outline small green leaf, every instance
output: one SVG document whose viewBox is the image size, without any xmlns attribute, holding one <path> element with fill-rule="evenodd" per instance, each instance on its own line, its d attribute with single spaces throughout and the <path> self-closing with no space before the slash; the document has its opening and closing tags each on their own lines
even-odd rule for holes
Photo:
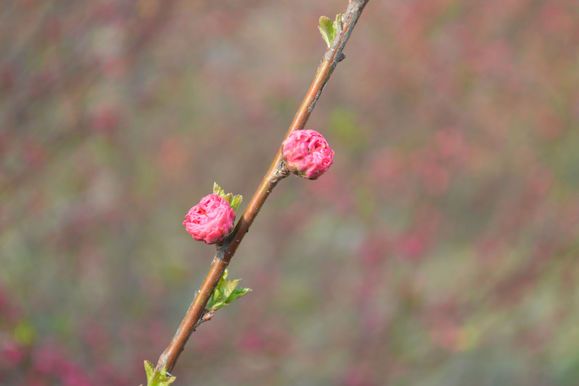
<svg viewBox="0 0 579 386">
<path fill-rule="evenodd" d="M 237 299 L 244 296 L 250 292 L 253 291 L 249 288 L 237 288 L 239 289 L 235 289 L 229 296 L 227 300 L 228 305 L 230 303 L 231 303 Z"/>
<path fill-rule="evenodd" d="M 237 288 L 241 279 L 228 280 L 228 270 L 225 271 L 222 277 L 219 281 L 206 306 L 206 311 L 216 311 L 231 303 L 235 300 L 245 295 L 251 291 L 249 288 Z"/>
<path fill-rule="evenodd" d="M 205 308 L 208 311 L 215 311 L 220 308 L 223 307 L 223 296 L 221 291 L 218 286 L 217 286 L 208 301 Z"/>
<path fill-rule="evenodd" d="M 215 182 L 214 181 L 213 188 L 213 193 L 219 196 L 223 196 L 225 193 L 223 188 Z"/>
<path fill-rule="evenodd" d="M 206 310 L 211 311 L 216 311 L 222 309 L 224 306 L 225 308 L 225 303 L 221 301 L 220 301 L 213 303 L 209 308 L 209 305 L 206 309 Z"/>
<path fill-rule="evenodd" d="M 318 27 L 323 38 L 328 48 L 332 48 L 331 47 L 336 37 L 341 33 L 342 27 L 342 14 L 337 14 L 334 21 L 324 15 L 319 18 L 319 25 Z"/>
<path fill-rule="evenodd" d="M 144 366 L 146 374 L 147 379 L 147 383 L 148 385 L 151 381 L 153 377 L 154 373 L 154 368 L 151 362 L 150 362 L 146 360 L 144 362 Z"/>
<path fill-rule="evenodd" d="M 210 298 L 207 303 L 205 309 L 207 311 L 215 311 L 216 309 L 216 304 L 213 298 L 214 297 L 210 297 Z"/>
<path fill-rule="evenodd" d="M 171 376 L 165 375 L 164 381 L 163 379 L 159 385 L 160 386 L 167 386 L 173 383 L 176 379 L 176 377 L 175 376 Z"/>
<path fill-rule="evenodd" d="M 325 16 L 321 16 L 319 19 L 319 25 L 318 27 L 321 34 L 329 49 L 329 46 L 330 48 L 333 41 L 334 33 L 333 23 L 331 19 Z"/>
<path fill-rule="evenodd" d="M 160 371 L 156 371 L 152 363 L 148 361 L 144 361 L 144 366 L 146 374 L 147 380 L 147 386 L 168 386 L 174 382 L 176 378 L 168 373 L 164 369 Z"/>
<path fill-rule="evenodd" d="M 243 200 L 243 196 L 238 194 L 234 196 L 233 197 L 230 203 L 231 206 L 234 211 L 237 211 Z"/>
<path fill-rule="evenodd" d="M 221 197 L 227 201 L 235 212 L 239 207 L 242 201 L 243 197 L 240 195 L 235 195 L 232 193 L 225 193 L 224 189 L 219 185 L 215 182 L 214 181 L 213 188 L 213 193 Z"/>
<path fill-rule="evenodd" d="M 231 294 L 235 290 L 238 285 L 240 280 L 236 279 L 237 280 L 229 280 L 225 283 L 224 284 L 222 288 L 224 299 L 228 299 Z"/>
</svg>

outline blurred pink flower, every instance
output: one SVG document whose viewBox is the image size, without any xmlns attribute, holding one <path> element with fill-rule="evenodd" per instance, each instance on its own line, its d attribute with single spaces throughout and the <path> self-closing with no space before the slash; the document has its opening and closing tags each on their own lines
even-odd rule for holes
<svg viewBox="0 0 579 386">
<path fill-rule="evenodd" d="M 300 130 L 294 132 L 283 142 L 282 147 L 283 157 L 290 171 L 308 179 L 315 179 L 322 175 L 333 164 L 334 152 L 324 137 L 316 131 L 312 130 Z"/>
<path fill-rule="evenodd" d="M 222 240 L 230 233 L 233 228 L 235 217 L 235 213 L 228 202 L 223 198 L 216 194 L 210 194 L 201 199 L 201 201 L 190 209 L 185 217 L 183 224 L 188 233 L 196 240 L 203 241 L 208 244 L 214 244 Z"/>
<path fill-rule="evenodd" d="M 417 259 L 423 255 L 427 249 L 427 245 L 425 237 L 422 233 L 418 232 L 414 232 L 410 231 L 401 235 L 398 239 L 396 245 L 398 253 L 403 257 L 412 260 Z"/>
<path fill-rule="evenodd" d="M 61 381 L 64 386 L 92 386 L 93 384 L 85 373 L 83 369 L 71 362 L 66 362 L 62 367 L 60 375 Z"/>
<path fill-rule="evenodd" d="M 39 373 L 47 375 L 50 374 L 59 374 L 62 369 L 63 364 L 67 361 L 60 351 L 52 344 L 47 344 L 35 349 L 35 350 L 32 356 L 32 364 L 35 371 Z"/>
<path fill-rule="evenodd" d="M 19 344 L 13 341 L 9 340 L 3 344 L 0 348 L 0 359 L 6 361 L 9 365 L 14 366 L 19 364 L 25 357 L 26 353 L 24 348 Z"/>
</svg>

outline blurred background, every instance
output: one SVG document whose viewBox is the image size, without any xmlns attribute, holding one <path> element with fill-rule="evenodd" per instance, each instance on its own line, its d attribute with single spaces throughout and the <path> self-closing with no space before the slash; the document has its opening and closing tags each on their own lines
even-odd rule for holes
<svg viewBox="0 0 579 386">
<path fill-rule="evenodd" d="M 178 385 L 330 385 L 353 386 L 396 385 L 446 386 L 457 385 L 579 385 L 579 11 L 576 0 L 372 0 L 367 7 L 308 126 L 324 133 L 337 152 L 332 170 L 315 182 L 292 177 L 282 182 L 263 208 L 229 270 L 254 292 L 220 312 L 193 335 L 175 370 Z M 344 11 L 346 0 L 243 1 L 147 0 L 47 1 L 7 0 L 0 9 L 0 385 L 136 385 L 144 381 L 143 360 L 155 361 L 170 339 L 210 264 L 213 249 L 192 240 L 180 225 L 184 215 L 217 181 L 226 189 L 250 197 L 266 169 L 320 61 L 325 46 L 317 30 L 317 17 Z"/>
</svg>

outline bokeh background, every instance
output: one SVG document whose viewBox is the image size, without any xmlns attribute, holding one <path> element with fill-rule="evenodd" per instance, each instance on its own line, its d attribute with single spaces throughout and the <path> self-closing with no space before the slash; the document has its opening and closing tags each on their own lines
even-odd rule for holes
<svg viewBox="0 0 579 386">
<path fill-rule="evenodd" d="M 263 209 L 232 263 L 230 273 L 255 291 L 224 310 L 195 333 L 175 370 L 178 385 L 418 385 L 425 386 L 478 385 L 573 386 L 579 383 L 579 10 L 576 0 L 371 0 L 308 126 L 323 132 L 336 150 L 336 162 L 328 174 L 313 182 L 292 177 L 280 184 Z M 128 1 L 7 0 L 0 10 L 0 385 L 136 385 L 144 381 L 143 359 L 154 361 L 167 344 L 208 267 L 213 248 L 194 242 L 180 225 L 185 212 L 218 181 L 226 190 L 250 196 L 268 165 L 319 63 L 325 46 L 316 28 L 318 17 L 344 11 L 346 0 L 241 1 L 149 0 Z"/>
</svg>

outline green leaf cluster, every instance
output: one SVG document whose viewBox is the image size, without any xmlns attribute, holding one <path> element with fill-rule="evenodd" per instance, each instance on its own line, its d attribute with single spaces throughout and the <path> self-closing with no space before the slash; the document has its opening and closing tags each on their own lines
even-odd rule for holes
<svg viewBox="0 0 579 386">
<path fill-rule="evenodd" d="M 206 310 L 209 312 L 214 312 L 230 304 L 237 299 L 245 295 L 252 290 L 249 288 L 237 288 L 241 279 L 228 280 L 228 270 L 226 270 L 219 281 L 206 306 Z"/>
<path fill-rule="evenodd" d="M 241 204 L 243 199 L 243 196 L 238 194 L 237 195 L 233 195 L 233 193 L 225 193 L 224 189 L 219 185 L 215 182 L 214 181 L 213 188 L 213 193 L 225 199 L 230 205 L 234 211 L 238 211 L 237 210 Z"/>
<path fill-rule="evenodd" d="M 156 371 L 152 363 L 148 361 L 145 361 L 144 364 L 147 380 L 147 386 L 168 386 L 174 382 L 176 378 L 168 373 L 164 369 L 160 371 Z"/>
<path fill-rule="evenodd" d="M 337 14 L 334 21 L 324 15 L 319 18 L 319 25 L 318 27 L 321 34 L 329 49 L 331 47 L 334 40 L 340 33 L 342 29 L 342 14 Z"/>
</svg>

